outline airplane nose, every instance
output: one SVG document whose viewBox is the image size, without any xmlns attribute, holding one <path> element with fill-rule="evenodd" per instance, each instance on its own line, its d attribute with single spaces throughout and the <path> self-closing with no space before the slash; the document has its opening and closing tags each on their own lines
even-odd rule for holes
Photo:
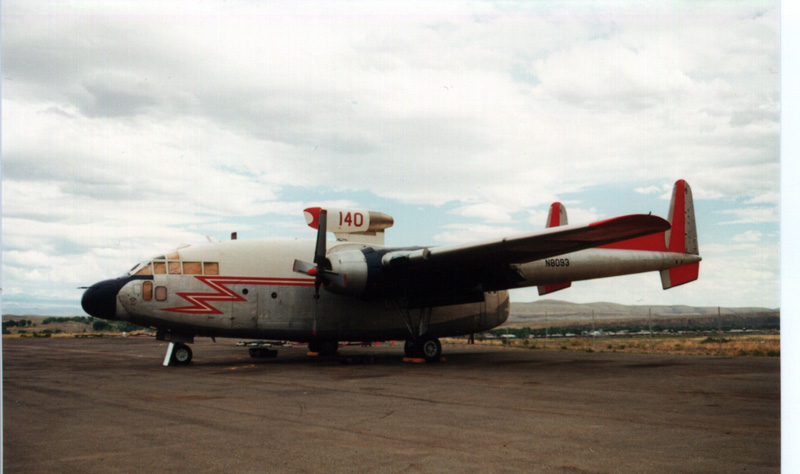
<svg viewBox="0 0 800 474">
<path fill-rule="evenodd" d="M 82 297 L 81 304 L 85 312 L 94 317 L 105 319 L 116 319 L 116 298 L 119 291 L 128 281 L 124 278 L 105 280 L 94 284 L 87 289 Z"/>
</svg>

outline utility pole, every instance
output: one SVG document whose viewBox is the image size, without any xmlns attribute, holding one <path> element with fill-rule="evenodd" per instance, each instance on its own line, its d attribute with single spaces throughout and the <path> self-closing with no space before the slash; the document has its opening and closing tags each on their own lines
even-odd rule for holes
<svg viewBox="0 0 800 474">
<path fill-rule="evenodd" d="M 596 334 L 595 323 L 595 312 L 596 311 L 592 310 L 592 332 L 593 350 L 595 350 L 595 338 Z"/>
<path fill-rule="evenodd" d="M 719 306 L 718 307 L 718 313 L 717 317 L 718 327 L 718 332 L 717 332 L 719 348 L 718 350 L 718 354 L 722 352 L 722 345 L 723 341 L 721 327 L 721 310 Z"/>
<path fill-rule="evenodd" d="M 650 347 L 650 351 L 653 352 L 653 339 L 652 318 L 652 309 L 650 308 L 649 307 L 648 312 L 649 327 Z"/>
</svg>

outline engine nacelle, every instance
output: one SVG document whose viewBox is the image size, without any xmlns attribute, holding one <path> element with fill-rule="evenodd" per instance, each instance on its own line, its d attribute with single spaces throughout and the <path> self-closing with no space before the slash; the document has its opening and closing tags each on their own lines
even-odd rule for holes
<svg viewBox="0 0 800 474">
<path fill-rule="evenodd" d="M 368 273 L 368 267 L 364 253 L 359 249 L 354 249 L 335 251 L 328 254 L 327 259 L 330 263 L 330 271 L 343 277 L 340 282 L 330 281 L 325 284 L 325 289 L 334 293 L 358 297 L 362 296 L 367 285 Z"/>
</svg>

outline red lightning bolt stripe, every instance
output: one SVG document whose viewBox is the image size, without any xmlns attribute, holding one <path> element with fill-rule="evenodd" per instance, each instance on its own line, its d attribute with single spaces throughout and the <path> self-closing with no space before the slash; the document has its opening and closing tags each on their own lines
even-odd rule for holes
<svg viewBox="0 0 800 474">
<path fill-rule="evenodd" d="M 194 276 L 200 281 L 216 291 L 211 293 L 189 292 L 175 292 L 179 296 L 189 302 L 189 306 L 169 308 L 162 309 L 166 311 L 193 314 L 221 314 L 224 313 L 211 304 L 221 302 L 237 302 L 246 301 L 244 297 L 233 291 L 227 286 L 240 284 L 253 285 L 282 286 L 314 286 L 314 280 L 294 278 L 269 278 L 247 277 L 213 276 Z"/>
</svg>

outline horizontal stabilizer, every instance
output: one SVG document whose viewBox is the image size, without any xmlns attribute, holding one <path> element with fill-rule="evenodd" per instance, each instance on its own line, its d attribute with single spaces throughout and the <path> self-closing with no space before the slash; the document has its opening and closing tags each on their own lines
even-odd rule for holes
<svg viewBox="0 0 800 474">
<path fill-rule="evenodd" d="M 663 270 L 660 272 L 663 289 L 667 289 L 687 283 L 698 279 L 699 271 L 699 262 L 695 262 Z"/>
<path fill-rule="evenodd" d="M 539 296 L 543 296 L 550 293 L 571 287 L 571 282 L 566 283 L 556 284 L 539 285 L 538 290 Z"/>
</svg>

